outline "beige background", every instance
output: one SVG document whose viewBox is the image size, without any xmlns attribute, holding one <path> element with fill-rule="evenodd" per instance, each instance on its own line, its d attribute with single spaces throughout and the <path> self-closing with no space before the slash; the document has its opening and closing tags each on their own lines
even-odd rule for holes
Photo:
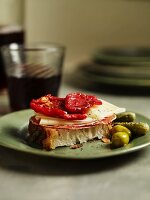
<svg viewBox="0 0 150 200">
<path fill-rule="evenodd" d="M 19 25 L 23 24 L 24 10 L 24 5 L 25 1 L 23 0 L 0 0 L 0 25 L 14 24 L 18 24 Z"/>
<path fill-rule="evenodd" d="M 111 46 L 137 45 L 135 46 L 146 45 L 146 46 L 150 45 L 150 1 L 118 0 L 26 0 L 26 13 L 25 24 L 27 32 L 27 41 L 46 41 L 59 42 L 65 44 L 67 47 L 66 64 L 68 68 L 81 61 L 88 59 L 95 48 L 100 47 Z"/>
<path fill-rule="evenodd" d="M 26 31 L 26 38 L 27 42 L 39 42 L 43 41 L 52 42 L 56 42 L 64 44 L 67 48 L 67 52 L 66 56 L 65 65 L 68 69 L 80 62 L 89 59 L 94 50 L 98 47 L 100 48 L 108 46 L 150 46 L 150 1 L 138 0 L 72 0 L 0 0 L 0 24 L 15 23 L 24 24 Z M 24 14 L 24 20 L 22 19 Z"/>
</svg>

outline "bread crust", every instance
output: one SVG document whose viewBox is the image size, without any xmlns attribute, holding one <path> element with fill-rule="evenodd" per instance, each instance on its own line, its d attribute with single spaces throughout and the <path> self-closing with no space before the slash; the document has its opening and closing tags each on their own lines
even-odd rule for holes
<svg viewBox="0 0 150 200">
<path fill-rule="evenodd" d="M 31 143 L 35 143 L 40 145 L 43 149 L 50 150 L 60 146 L 71 146 L 77 144 L 81 144 L 88 141 L 88 140 L 92 140 L 96 138 L 100 139 L 103 137 L 109 137 L 109 131 L 111 127 L 111 123 L 106 124 L 102 123 L 94 125 L 88 126 L 83 127 L 79 129 L 70 128 L 70 126 L 67 128 L 62 128 L 62 126 L 58 126 L 42 125 L 39 124 L 39 120 L 37 120 L 35 116 L 32 116 L 29 121 L 28 132 L 28 141 Z"/>
</svg>

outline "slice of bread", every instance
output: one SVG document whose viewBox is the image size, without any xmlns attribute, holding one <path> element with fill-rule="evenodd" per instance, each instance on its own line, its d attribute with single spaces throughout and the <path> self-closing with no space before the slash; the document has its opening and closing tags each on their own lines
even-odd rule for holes
<svg viewBox="0 0 150 200">
<path fill-rule="evenodd" d="M 39 124 L 39 120 L 37 120 L 35 116 L 34 116 L 30 118 L 29 123 L 28 129 L 29 133 L 28 138 L 29 142 L 35 143 L 41 145 L 43 149 L 50 150 L 60 146 L 72 146 L 76 144 L 81 144 L 93 139 L 97 138 L 98 139 L 102 139 L 102 137 L 109 137 L 109 131 L 111 128 L 111 122 L 107 123 L 102 122 L 98 124 L 92 125 L 85 125 L 74 128 L 69 126 L 65 126 L 65 129 L 63 126 L 43 125 Z"/>
</svg>

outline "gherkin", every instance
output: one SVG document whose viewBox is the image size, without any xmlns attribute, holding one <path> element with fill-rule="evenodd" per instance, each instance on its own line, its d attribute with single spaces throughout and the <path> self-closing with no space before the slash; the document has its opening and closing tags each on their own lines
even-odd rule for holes
<svg viewBox="0 0 150 200">
<path fill-rule="evenodd" d="M 136 118 L 136 114 L 132 112 L 122 112 L 124 113 L 117 114 L 117 119 L 116 117 L 115 122 L 133 122 Z"/>
<path fill-rule="evenodd" d="M 139 122 L 115 122 L 115 126 L 117 124 L 124 126 L 130 130 L 133 136 L 141 136 L 146 134 L 149 130 L 149 125 L 147 123 Z"/>
</svg>

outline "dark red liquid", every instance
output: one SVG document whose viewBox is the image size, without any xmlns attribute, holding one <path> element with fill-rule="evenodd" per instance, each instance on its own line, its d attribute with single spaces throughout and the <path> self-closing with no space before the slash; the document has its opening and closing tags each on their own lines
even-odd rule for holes
<svg viewBox="0 0 150 200">
<path fill-rule="evenodd" d="M 2 56 L 0 52 L 0 89 L 2 89 L 6 87 L 6 76 L 4 70 L 4 66 Z"/>
<path fill-rule="evenodd" d="M 22 44 L 24 43 L 24 32 L 22 31 L 18 31 L 20 32 L 14 32 L 4 33 L 0 33 L 0 50 L 3 45 L 7 45 L 11 43 L 15 43 Z M 6 78 L 4 67 L 4 60 L 3 62 L 1 51 L 0 52 L 0 89 L 1 89 L 5 88 L 7 84 L 5 83 L 7 83 Z"/>
<path fill-rule="evenodd" d="M 30 101 L 33 99 L 35 99 L 50 93 L 51 94 L 55 96 L 59 95 L 58 94 L 59 86 L 60 86 L 61 76 L 59 75 L 60 76 L 56 76 L 48 78 L 38 78 L 26 77 L 22 78 L 10 77 L 8 79 L 8 89 L 10 100 L 10 105 L 12 110 L 19 110 L 29 108 Z"/>
</svg>

